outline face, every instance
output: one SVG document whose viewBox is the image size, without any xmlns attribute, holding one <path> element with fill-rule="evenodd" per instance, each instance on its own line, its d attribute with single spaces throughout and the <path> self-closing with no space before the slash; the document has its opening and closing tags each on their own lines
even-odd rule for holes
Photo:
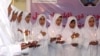
<svg viewBox="0 0 100 56">
<path fill-rule="evenodd" d="M 19 23 L 21 21 L 23 12 L 21 12 L 18 17 L 17 19 Z"/>
<path fill-rule="evenodd" d="M 15 13 L 11 16 L 13 16 L 13 20 L 16 20 L 18 12 Z"/>
<path fill-rule="evenodd" d="M 29 13 L 26 17 L 25 19 L 27 23 L 28 22 L 29 22 L 31 17 L 31 13 Z"/>
<path fill-rule="evenodd" d="M 43 26 L 45 23 L 45 17 L 43 15 L 39 20 L 40 25 Z"/>
<path fill-rule="evenodd" d="M 95 24 L 94 17 L 91 17 L 88 22 L 88 23 L 90 27 L 94 27 L 94 22 Z"/>
<path fill-rule="evenodd" d="M 69 25 L 70 28 L 75 28 L 76 24 L 75 20 L 72 20 Z"/>
<path fill-rule="evenodd" d="M 58 19 L 56 21 L 56 25 L 60 26 L 60 25 L 62 21 L 62 16 L 58 17 Z"/>
</svg>

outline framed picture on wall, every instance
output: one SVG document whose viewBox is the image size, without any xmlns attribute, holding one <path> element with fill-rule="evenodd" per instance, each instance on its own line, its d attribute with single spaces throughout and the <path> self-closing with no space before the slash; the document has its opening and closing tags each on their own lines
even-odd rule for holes
<svg viewBox="0 0 100 56">
<path fill-rule="evenodd" d="M 25 11 L 26 9 L 26 4 L 27 6 L 26 0 L 13 0 L 13 5 L 19 9 Z"/>
<path fill-rule="evenodd" d="M 100 0 L 80 0 L 84 6 L 92 7 L 98 5 L 96 4 L 100 3 Z"/>
</svg>

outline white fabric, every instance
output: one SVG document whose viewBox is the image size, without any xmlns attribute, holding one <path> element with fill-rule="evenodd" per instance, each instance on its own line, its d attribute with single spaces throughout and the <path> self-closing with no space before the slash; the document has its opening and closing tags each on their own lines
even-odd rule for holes
<svg viewBox="0 0 100 56">
<path fill-rule="evenodd" d="M 61 24 L 59 26 L 56 24 L 56 20 L 61 16 L 60 14 L 56 13 L 53 18 L 50 26 L 48 29 L 48 34 L 50 38 L 56 37 L 60 35 L 61 35 L 62 29 L 63 29 L 62 25 L 62 21 Z M 49 55 L 52 56 L 63 56 L 63 48 L 61 44 L 56 44 L 55 40 L 54 42 L 50 43 L 49 46 Z"/>
<path fill-rule="evenodd" d="M 34 29 L 33 27 L 32 32 L 33 41 L 39 41 L 37 42 L 41 45 L 38 47 L 34 48 L 34 47 L 30 49 L 30 56 L 48 56 L 48 38 L 46 24 L 46 16 L 43 14 L 39 14 L 41 15 L 38 15 L 37 19 L 34 25 Z M 45 23 L 42 27 L 39 22 L 40 17 L 41 17 L 44 16 L 45 19 Z M 40 33 L 41 31 L 44 32 L 46 32 L 46 35 L 44 36 Z"/>
<path fill-rule="evenodd" d="M 100 20 L 99 18 L 99 23 L 97 31 L 97 38 L 99 43 L 98 48 L 98 56 L 100 56 Z"/>
<path fill-rule="evenodd" d="M 96 28 L 96 24 L 94 25 L 94 27 L 90 27 L 88 23 L 89 22 L 89 20 L 91 17 L 94 17 L 92 15 L 90 15 L 86 17 L 86 20 L 85 20 L 85 25 L 84 25 L 84 28 L 82 29 L 82 34 L 84 39 L 84 42 L 83 42 L 82 56 L 96 56 L 97 55 L 97 46 L 89 45 L 89 44 L 91 41 L 97 41 L 96 30 L 98 29 Z M 95 20 L 95 19 L 94 19 Z M 96 22 L 96 21 L 95 22 Z"/>
<path fill-rule="evenodd" d="M 64 46 L 65 56 L 80 56 L 81 55 L 80 52 L 80 48 L 79 47 L 81 46 L 82 40 L 80 29 L 79 29 L 77 24 L 77 20 L 74 16 L 70 16 L 67 21 L 65 28 L 62 33 L 62 37 L 64 38 L 65 42 Z M 69 24 L 70 24 L 72 20 L 75 20 L 76 26 L 75 24 L 75 28 L 70 28 Z M 72 39 L 71 37 L 73 33 L 78 33 L 79 35 L 79 37 L 77 38 Z M 77 43 L 78 45 L 79 46 L 75 47 L 71 45 L 73 43 Z"/>
<path fill-rule="evenodd" d="M 19 44 L 18 45 L 14 44 L 13 37 L 13 35 L 10 27 L 10 23 L 8 19 L 8 13 L 7 9 L 9 5 L 11 2 L 11 0 L 6 0 L 8 1 L 4 0 L 1 0 L 0 3 L 0 14 L 1 12 L 0 17 L 0 37 L 1 35 L 0 40 L 0 56 L 13 56 L 16 52 L 20 52 L 21 50 L 21 48 Z M 3 5 L 3 6 L 2 7 L 2 5 Z M 11 49 L 11 47 L 12 47 L 12 48 Z M 16 49 L 17 49 L 17 50 L 16 51 Z"/>
</svg>

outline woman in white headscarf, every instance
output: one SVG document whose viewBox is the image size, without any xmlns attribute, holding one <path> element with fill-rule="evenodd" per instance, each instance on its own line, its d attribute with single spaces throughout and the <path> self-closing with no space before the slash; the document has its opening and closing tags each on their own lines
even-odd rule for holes
<svg viewBox="0 0 100 56">
<path fill-rule="evenodd" d="M 57 13 L 58 14 L 55 14 L 52 20 L 52 22 L 49 28 L 48 29 L 48 34 L 50 38 L 49 51 L 49 55 L 52 56 L 63 56 L 63 48 L 61 44 L 63 44 L 63 42 L 61 40 L 61 33 L 63 28 L 62 25 L 62 16 L 61 15 Z"/>
<path fill-rule="evenodd" d="M 98 43 L 98 55 L 96 56 L 100 56 L 100 20 L 99 18 L 99 23 L 97 31 L 97 35 Z"/>
<path fill-rule="evenodd" d="M 23 18 L 24 14 L 23 16 L 23 11 L 18 11 L 16 22 L 16 31 L 15 29 L 16 33 L 16 37 L 17 35 L 16 40 L 18 42 L 23 42 L 23 26 L 21 22 L 22 22 Z"/>
<path fill-rule="evenodd" d="M 82 36 L 84 39 L 83 43 L 82 56 L 97 56 L 97 46 L 98 44 L 96 30 L 97 30 L 95 18 L 91 15 L 89 15 L 88 17 L 87 15 L 84 26 L 82 30 Z"/>
<path fill-rule="evenodd" d="M 28 33 L 27 38 L 28 36 L 27 41 L 30 39 L 31 41 L 31 37 L 29 37 L 31 34 L 33 26 L 32 27 L 31 17 L 31 13 L 27 12 L 25 12 L 23 13 L 22 22 L 21 20 L 22 27 L 25 31 L 25 33 Z"/>
<path fill-rule="evenodd" d="M 36 44 L 37 46 L 30 49 L 30 56 L 48 56 L 48 37 L 47 33 L 46 20 L 46 16 L 43 14 L 39 14 L 41 15 L 38 15 L 37 19 L 32 30 L 32 33 L 33 41 L 36 41 L 38 43 Z"/>
<path fill-rule="evenodd" d="M 72 16 L 70 16 L 67 21 L 66 25 L 62 33 L 62 37 L 63 37 L 65 42 L 64 46 L 65 56 L 81 56 L 80 51 L 81 41 L 82 41 L 81 37 L 81 33 L 79 27 L 78 29 L 78 25 L 76 17 Z"/>
<path fill-rule="evenodd" d="M 13 38 L 14 37 L 10 27 L 10 23 L 8 19 L 8 10 L 7 12 L 8 7 L 11 2 L 11 0 L 6 0 L 8 1 L 4 0 L 1 0 L 0 3 L 0 14 L 1 12 L 0 17 L 0 37 L 1 35 L 0 40 L 0 56 L 12 56 L 16 53 L 21 52 L 21 49 L 26 48 L 29 46 L 25 44 L 26 43 L 22 44 L 15 44 Z M 3 6 L 2 7 L 2 5 L 3 5 Z"/>
</svg>

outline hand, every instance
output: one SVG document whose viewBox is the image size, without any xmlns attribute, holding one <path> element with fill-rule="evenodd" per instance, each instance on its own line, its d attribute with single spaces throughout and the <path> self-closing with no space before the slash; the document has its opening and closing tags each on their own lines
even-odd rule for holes
<svg viewBox="0 0 100 56">
<path fill-rule="evenodd" d="M 78 45 L 78 43 L 72 43 L 71 45 L 75 47 L 79 46 Z"/>
<path fill-rule="evenodd" d="M 62 36 L 60 34 L 58 38 L 57 36 L 57 40 L 61 40 Z"/>
<path fill-rule="evenodd" d="M 26 43 L 22 43 L 21 46 L 21 48 L 22 50 L 28 48 L 29 46 L 30 45 Z"/>
<path fill-rule="evenodd" d="M 50 42 L 56 41 L 57 38 L 55 37 L 56 38 L 52 38 L 51 37 Z"/>
<path fill-rule="evenodd" d="M 61 40 L 61 37 L 59 37 L 55 39 L 60 40 Z"/>
<path fill-rule="evenodd" d="M 46 32 L 42 32 L 41 30 L 41 33 L 44 37 L 46 34 Z"/>
<path fill-rule="evenodd" d="M 73 39 L 76 37 L 74 32 L 71 36 L 72 40 Z"/>
<path fill-rule="evenodd" d="M 38 41 L 33 41 L 32 44 L 31 42 L 29 47 L 31 48 L 32 47 L 36 47 L 40 46 L 38 43 Z"/>
<path fill-rule="evenodd" d="M 75 36 L 78 37 L 79 37 L 79 33 L 75 33 Z"/>
<path fill-rule="evenodd" d="M 64 41 L 56 41 L 57 45 L 59 43 L 60 44 L 64 44 L 66 42 Z"/>
<path fill-rule="evenodd" d="M 88 44 L 90 45 L 98 45 L 98 41 L 93 41 Z"/>
<path fill-rule="evenodd" d="M 30 33 L 30 31 L 26 30 L 25 29 L 25 34 L 27 37 Z"/>
</svg>

